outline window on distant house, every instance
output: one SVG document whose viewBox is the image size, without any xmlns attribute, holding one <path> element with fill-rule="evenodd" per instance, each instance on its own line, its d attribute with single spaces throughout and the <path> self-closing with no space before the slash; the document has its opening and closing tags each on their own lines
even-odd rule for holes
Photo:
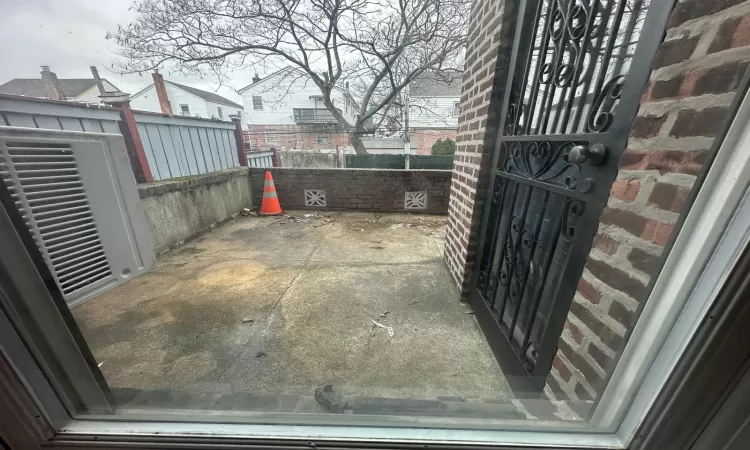
<svg viewBox="0 0 750 450">
<path fill-rule="evenodd" d="M 458 102 L 454 102 L 453 107 L 453 117 L 459 117 L 460 115 L 460 101 L 456 101 Z"/>
<path fill-rule="evenodd" d="M 269 144 L 278 144 L 279 142 L 279 134 L 274 132 L 267 132 L 265 133 L 266 143 Z"/>
<path fill-rule="evenodd" d="M 252 99 L 253 105 L 253 109 L 257 111 L 262 111 L 263 109 L 263 104 L 262 97 L 258 96 L 253 96 Z"/>
<path fill-rule="evenodd" d="M 223 112 L 221 107 L 217 107 L 218 119 L 223 120 Z"/>
<path fill-rule="evenodd" d="M 330 140 L 329 138 L 329 134 L 325 133 L 321 133 L 316 136 L 316 140 L 317 144 L 329 144 Z"/>
<path fill-rule="evenodd" d="M 190 112 L 189 107 L 187 104 L 181 104 L 180 107 L 181 114 L 184 116 L 190 116 Z"/>
</svg>

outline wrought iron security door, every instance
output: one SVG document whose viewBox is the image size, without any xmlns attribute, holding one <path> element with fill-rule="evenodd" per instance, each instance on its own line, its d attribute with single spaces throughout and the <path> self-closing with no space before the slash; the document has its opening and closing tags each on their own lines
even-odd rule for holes
<svg viewBox="0 0 750 450">
<path fill-rule="evenodd" d="M 549 372 L 562 329 L 614 178 L 651 66 L 651 61 L 662 38 L 671 2 L 642 0 L 521 0 L 519 6 L 500 131 L 487 196 L 470 298 L 478 319 L 512 387 L 518 392 L 540 392 Z"/>
</svg>

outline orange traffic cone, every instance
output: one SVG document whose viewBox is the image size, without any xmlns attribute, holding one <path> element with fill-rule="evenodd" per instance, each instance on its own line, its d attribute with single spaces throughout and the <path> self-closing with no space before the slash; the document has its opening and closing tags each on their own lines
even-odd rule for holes
<svg viewBox="0 0 750 450">
<path fill-rule="evenodd" d="M 260 211 L 260 215 L 282 215 L 282 210 L 278 198 L 272 176 L 270 171 L 267 171 L 265 175 L 264 191 Z"/>
</svg>

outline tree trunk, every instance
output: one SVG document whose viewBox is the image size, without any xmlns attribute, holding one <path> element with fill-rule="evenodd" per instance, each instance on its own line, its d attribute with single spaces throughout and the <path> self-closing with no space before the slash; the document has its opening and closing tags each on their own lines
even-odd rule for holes
<svg viewBox="0 0 750 450">
<path fill-rule="evenodd" d="M 359 127 L 355 127 L 355 129 L 351 132 L 350 137 L 350 143 L 354 149 L 357 155 L 367 155 L 368 153 L 361 139 L 361 134 L 363 130 Z"/>
</svg>

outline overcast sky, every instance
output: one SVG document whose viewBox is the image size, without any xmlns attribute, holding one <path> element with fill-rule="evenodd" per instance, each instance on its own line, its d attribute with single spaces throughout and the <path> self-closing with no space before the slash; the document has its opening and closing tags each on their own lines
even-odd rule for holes
<svg viewBox="0 0 750 450">
<path fill-rule="evenodd" d="M 133 94 L 152 83 L 150 75 L 117 75 L 110 70 L 115 56 L 113 52 L 116 44 L 111 40 L 106 39 L 107 32 L 115 33 L 119 24 L 125 24 L 133 19 L 135 14 L 130 10 L 133 0 L 0 0 L 0 85 L 14 78 L 39 78 L 40 65 L 47 65 L 61 78 L 91 78 L 89 66 L 94 65 L 99 69 L 99 73 L 123 91 Z M 187 78 L 181 74 L 162 71 L 166 79 L 220 94 L 231 100 L 241 103 L 241 98 L 234 90 L 250 84 L 253 73 L 233 73 L 227 86 L 220 86 L 214 79 Z"/>
</svg>

